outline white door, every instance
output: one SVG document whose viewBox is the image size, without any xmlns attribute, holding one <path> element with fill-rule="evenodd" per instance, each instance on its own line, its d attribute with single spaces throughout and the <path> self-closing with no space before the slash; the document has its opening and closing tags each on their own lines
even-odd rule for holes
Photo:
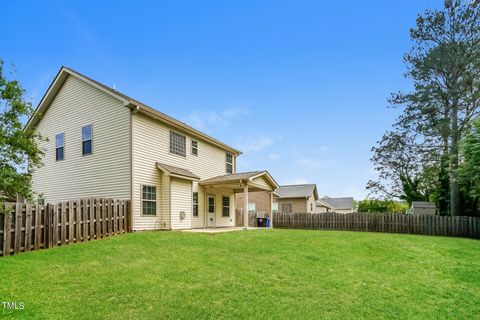
<svg viewBox="0 0 480 320">
<path fill-rule="evenodd" d="M 208 219 L 207 223 L 208 227 L 215 227 L 216 225 L 215 221 L 216 221 L 215 202 L 215 196 L 207 196 L 207 219 Z"/>
</svg>

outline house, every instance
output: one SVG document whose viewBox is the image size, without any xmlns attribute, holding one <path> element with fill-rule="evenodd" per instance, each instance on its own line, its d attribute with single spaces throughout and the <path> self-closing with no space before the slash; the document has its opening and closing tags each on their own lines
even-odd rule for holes
<svg viewBox="0 0 480 320">
<path fill-rule="evenodd" d="M 33 172 L 32 183 L 34 192 L 41 195 L 45 202 L 53 203 L 87 197 L 104 197 L 131 200 L 132 230 L 182 229 L 235 226 L 235 194 L 245 193 L 244 198 L 248 204 L 248 193 L 257 191 L 272 192 L 279 186 L 267 171 L 259 171 L 237 174 L 236 167 L 240 151 L 192 127 L 71 69 L 62 66 L 27 125 L 49 139 L 41 144 L 46 150 L 43 160 L 44 165 Z"/>
<path fill-rule="evenodd" d="M 316 202 L 319 198 L 318 195 L 317 188 L 315 184 L 305 184 L 303 185 L 290 185 L 280 186 L 275 192 L 275 200 L 277 204 L 275 209 L 280 212 L 287 213 L 316 213 Z"/>
<path fill-rule="evenodd" d="M 317 201 L 317 213 L 328 212 L 333 212 L 346 214 L 355 212 L 354 205 L 354 201 L 353 197 L 349 197 L 333 198 L 326 196 Z"/>
</svg>

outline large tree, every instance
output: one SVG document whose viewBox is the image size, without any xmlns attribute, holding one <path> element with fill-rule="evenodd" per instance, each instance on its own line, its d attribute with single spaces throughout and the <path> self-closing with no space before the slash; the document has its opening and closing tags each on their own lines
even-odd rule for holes
<svg viewBox="0 0 480 320">
<path fill-rule="evenodd" d="M 42 139 L 38 134 L 31 130 L 24 129 L 23 122 L 31 116 L 34 111 L 30 102 L 25 99 L 24 94 L 24 90 L 16 80 L 8 80 L 5 75 L 4 63 L 0 59 L 0 202 L 3 200 L 15 200 L 17 193 L 28 199 L 32 197 L 31 184 L 31 170 L 41 165 L 41 159 L 43 152 L 38 143 Z"/>
<path fill-rule="evenodd" d="M 410 33 L 414 46 L 404 59 L 407 66 L 406 77 L 413 81 L 414 88 L 412 92 L 394 94 L 390 100 L 393 105 L 404 107 L 404 112 L 396 125 L 422 136 L 421 140 L 430 148 L 434 148 L 440 152 L 447 166 L 450 197 L 449 202 L 451 215 L 459 215 L 459 143 L 468 128 L 470 121 L 479 115 L 480 84 L 480 10 L 474 2 L 457 0 L 445 0 L 443 10 L 428 10 L 417 18 L 416 27 L 411 29 Z"/>
</svg>

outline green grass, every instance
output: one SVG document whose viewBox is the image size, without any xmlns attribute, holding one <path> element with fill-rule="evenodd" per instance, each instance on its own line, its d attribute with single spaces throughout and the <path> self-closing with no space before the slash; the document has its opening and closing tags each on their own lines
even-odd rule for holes
<svg viewBox="0 0 480 320">
<path fill-rule="evenodd" d="M 137 233 L 88 243 L 0 258 L 0 301 L 25 302 L 24 311 L 5 311 L 0 303 L 0 318 L 51 319 L 117 319 L 220 318 L 297 319 L 301 318 L 364 319 L 380 318 L 401 319 L 465 319 L 480 318 L 480 242 L 475 240 L 373 233 L 334 232 L 287 230 L 266 230 L 208 235 L 171 232 Z"/>
</svg>

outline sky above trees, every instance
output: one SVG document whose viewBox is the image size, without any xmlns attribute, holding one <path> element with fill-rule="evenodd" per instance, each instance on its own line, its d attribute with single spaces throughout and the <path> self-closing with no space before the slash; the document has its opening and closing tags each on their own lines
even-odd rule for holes
<svg viewBox="0 0 480 320">
<path fill-rule="evenodd" d="M 366 182 L 374 177 L 370 150 L 392 124 L 398 113 L 387 108 L 390 93 L 410 89 L 410 83 L 402 77 L 405 70 L 401 57 L 410 49 L 409 28 L 414 26 L 417 15 L 426 9 L 441 7 L 442 1 L 362 1 L 213 1 L 209 2 L 185 1 L 136 1 L 135 5 L 114 1 L 65 3 L 54 1 L 24 3 L 12 0 L 4 4 L 0 17 L 5 30 L 0 45 L 0 57 L 16 66 L 16 75 L 36 105 L 61 66 L 68 66 L 210 134 L 243 151 L 238 163 L 238 171 L 268 169 L 280 184 L 303 183 L 317 183 L 320 195 L 366 197 Z"/>
</svg>

